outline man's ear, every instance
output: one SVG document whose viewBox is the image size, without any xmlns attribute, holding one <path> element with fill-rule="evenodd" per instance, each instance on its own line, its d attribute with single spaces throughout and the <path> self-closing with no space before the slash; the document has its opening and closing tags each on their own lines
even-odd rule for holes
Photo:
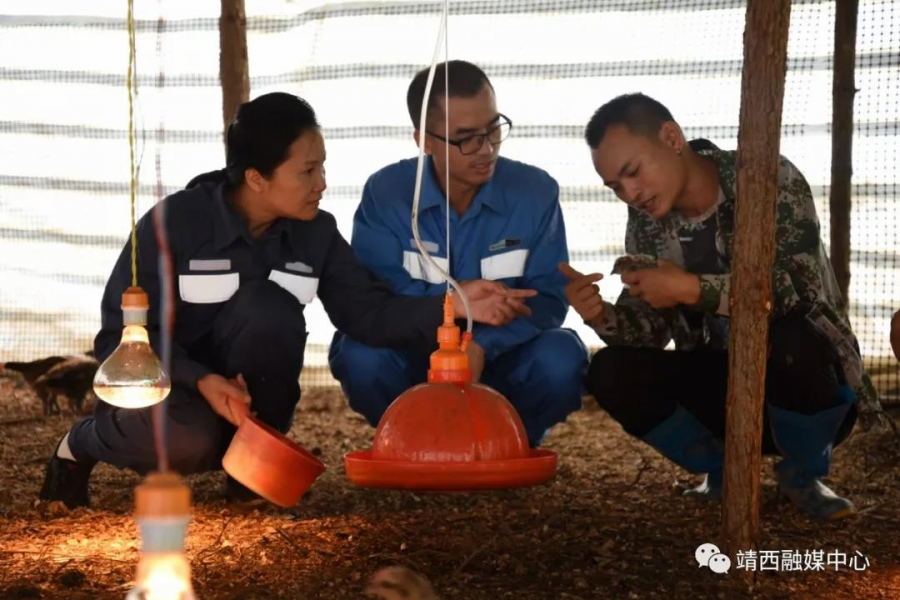
<svg viewBox="0 0 900 600">
<path fill-rule="evenodd" d="M 679 125 L 673 121 L 667 121 L 660 127 L 659 136 L 660 141 L 678 152 L 682 151 L 686 144 L 684 136 Z"/>
<path fill-rule="evenodd" d="M 431 148 L 431 141 L 430 137 L 426 133 L 425 142 L 424 154 L 429 155 L 433 154 L 432 153 Z M 417 148 L 420 143 L 421 135 L 424 133 L 418 129 L 414 131 L 414 138 Z"/>
</svg>

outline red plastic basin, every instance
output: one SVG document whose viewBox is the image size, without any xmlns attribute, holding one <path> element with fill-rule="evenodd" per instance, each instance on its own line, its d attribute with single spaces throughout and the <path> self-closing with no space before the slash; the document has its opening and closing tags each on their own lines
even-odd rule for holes
<svg viewBox="0 0 900 600">
<path fill-rule="evenodd" d="M 239 426 L 222 462 L 224 470 L 239 482 L 269 501 L 284 507 L 293 506 L 326 469 L 325 464 L 298 444 L 271 427 L 250 416 Z"/>
</svg>

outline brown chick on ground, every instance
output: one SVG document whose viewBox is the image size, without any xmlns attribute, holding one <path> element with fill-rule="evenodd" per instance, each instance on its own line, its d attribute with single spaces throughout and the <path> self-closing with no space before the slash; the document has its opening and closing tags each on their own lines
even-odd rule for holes
<svg viewBox="0 0 900 600">
<path fill-rule="evenodd" d="M 73 412 L 82 413 L 85 397 L 92 388 L 93 378 L 100 364 L 94 358 L 85 356 L 52 356 L 43 359 L 27 362 L 8 362 L 2 365 L 2 369 L 20 373 L 42 402 L 45 415 L 58 414 L 60 410 L 58 400 L 61 395 L 69 398 Z"/>
<path fill-rule="evenodd" d="M 59 412 L 58 398 L 63 395 L 69 399 L 71 410 L 77 414 L 83 414 L 84 403 L 88 393 L 92 393 L 94 377 L 99 367 L 98 360 L 87 357 L 69 357 L 63 362 L 55 365 L 35 382 L 35 389 L 55 407 L 56 413 Z"/>
<path fill-rule="evenodd" d="M 380 570 L 373 575 L 365 591 L 366 595 L 381 600 L 439 600 L 429 581 L 423 576 L 405 567 L 397 566 L 392 566 Z"/>
<path fill-rule="evenodd" d="M 58 363 L 64 362 L 67 358 L 60 356 L 50 356 L 50 357 L 28 362 L 7 362 L 0 365 L 3 370 L 7 370 L 14 371 L 21 374 L 26 382 L 32 386 L 37 379 Z"/>
</svg>

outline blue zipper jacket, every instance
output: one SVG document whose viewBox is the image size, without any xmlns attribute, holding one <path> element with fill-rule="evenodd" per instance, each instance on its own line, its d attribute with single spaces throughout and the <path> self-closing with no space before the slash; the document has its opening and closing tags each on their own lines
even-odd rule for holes
<svg viewBox="0 0 900 600">
<path fill-rule="evenodd" d="M 544 330 L 561 327 L 568 307 L 564 295 L 565 279 L 557 268 L 558 262 L 569 262 L 564 223 L 559 203 L 559 185 L 549 174 L 535 167 L 500 157 L 497 163 L 493 177 L 479 189 L 470 207 L 461 217 L 451 209 L 450 216 L 451 242 L 449 272 L 458 280 L 487 279 L 500 281 L 512 287 L 536 289 L 539 295 L 527 301 L 533 315 L 518 318 L 503 327 L 475 324 L 473 334 L 489 360 L 532 339 Z M 364 187 L 362 201 L 355 214 L 351 244 L 359 260 L 386 279 L 397 293 L 407 296 L 432 296 L 445 293 L 446 286 L 439 273 L 429 266 L 420 255 L 415 245 L 411 228 L 411 212 L 415 183 L 416 159 L 407 159 L 386 167 L 371 176 Z M 420 236 L 435 261 L 447 268 L 445 198 L 434 175 L 431 158 L 427 156 L 424 170 L 419 217 Z"/>
</svg>

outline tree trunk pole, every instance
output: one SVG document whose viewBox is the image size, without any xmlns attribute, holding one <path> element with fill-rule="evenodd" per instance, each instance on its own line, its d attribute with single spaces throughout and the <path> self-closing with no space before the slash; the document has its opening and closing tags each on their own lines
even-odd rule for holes
<svg viewBox="0 0 900 600">
<path fill-rule="evenodd" d="M 844 302 L 845 308 L 849 306 L 848 291 L 851 274 L 850 269 L 851 231 L 851 203 L 853 115 L 855 92 L 855 64 L 858 0 L 837 0 L 834 45 L 832 139 L 832 159 L 830 201 L 830 217 L 831 261 Z"/>
<path fill-rule="evenodd" d="M 772 269 L 775 253 L 775 216 L 782 107 L 785 81 L 787 44 L 791 2 L 787 0 L 749 0 L 744 37 L 744 55 L 737 160 L 737 189 L 733 262 L 731 272 L 729 368 L 724 478 L 723 533 L 728 555 L 756 548 L 758 542 L 761 447 L 769 317 L 772 307 Z M 742 571 L 752 581 L 754 572 Z"/>
<path fill-rule="evenodd" d="M 238 106 L 249 100 L 249 72 L 246 30 L 245 0 L 221 0 L 221 13 L 219 26 L 220 38 L 220 77 L 223 95 L 223 109 L 224 131 L 227 135 L 227 128 L 234 118 Z"/>
</svg>

